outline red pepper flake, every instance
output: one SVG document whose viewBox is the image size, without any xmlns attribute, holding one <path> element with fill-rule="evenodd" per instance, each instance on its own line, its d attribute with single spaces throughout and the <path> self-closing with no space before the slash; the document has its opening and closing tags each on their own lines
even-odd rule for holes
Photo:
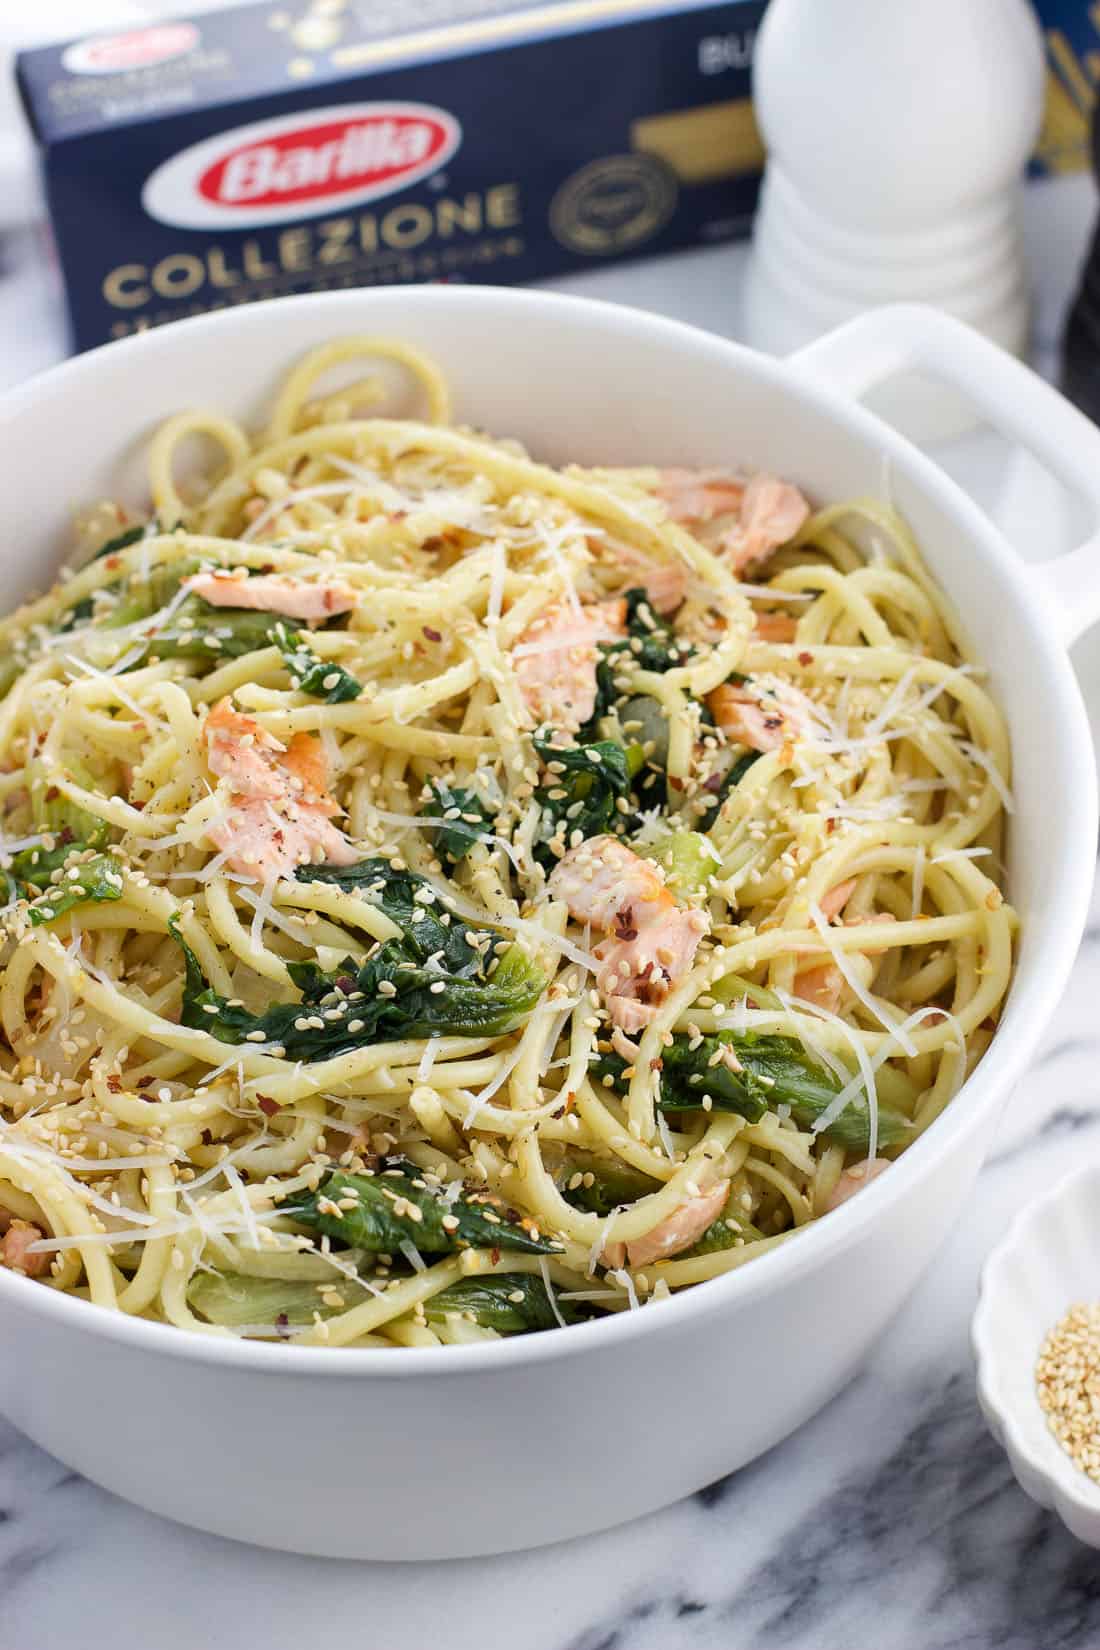
<svg viewBox="0 0 1100 1650">
<path fill-rule="evenodd" d="M 490 1252 L 490 1256 L 493 1266 L 499 1265 L 501 1258 L 501 1252 L 499 1248 L 494 1246 Z"/>
<path fill-rule="evenodd" d="M 52 803 L 60 794 L 58 787 L 53 785 L 49 785 L 45 794 L 45 800 Z"/>
<path fill-rule="evenodd" d="M 120 557 L 116 554 L 111 554 L 106 558 L 105 565 L 107 569 L 113 571 L 117 569 L 120 564 Z"/>
<path fill-rule="evenodd" d="M 261 1111 L 268 1117 L 272 1117 L 278 1113 L 281 1109 L 280 1105 L 270 1097 L 265 1095 L 259 1094 L 257 1097 L 257 1103 Z"/>
<path fill-rule="evenodd" d="M 280 1312 L 275 1319 L 275 1327 L 280 1337 L 285 1339 L 289 1337 L 289 1320 L 288 1315 L 284 1312 Z"/>
<path fill-rule="evenodd" d="M 425 625 L 422 629 L 422 634 L 430 641 L 438 643 L 442 640 L 442 634 L 438 630 Z"/>
<path fill-rule="evenodd" d="M 670 776 L 668 783 L 672 789 L 678 792 L 684 790 L 684 783 L 683 779 L 677 776 Z"/>
<path fill-rule="evenodd" d="M 813 654 L 808 651 L 801 651 L 797 656 L 799 664 L 807 666 L 813 663 Z"/>
<path fill-rule="evenodd" d="M 107 1088 L 113 1095 L 122 1092 L 122 1085 L 121 1078 L 115 1074 L 109 1074 L 107 1078 Z"/>
<path fill-rule="evenodd" d="M 153 1081 L 153 1077 L 150 1075 L 144 1075 L 137 1080 L 136 1087 L 139 1088 L 144 1088 L 150 1085 Z"/>
</svg>

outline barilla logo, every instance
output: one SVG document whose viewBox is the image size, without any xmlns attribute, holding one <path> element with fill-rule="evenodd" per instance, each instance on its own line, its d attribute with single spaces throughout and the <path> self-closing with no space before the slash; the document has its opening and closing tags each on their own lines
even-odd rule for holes
<svg viewBox="0 0 1100 1650">
<path fill-rule="evenodd" d="M 62 67 L 70 73 L 80 75 L 101 75 L 120 74 L 156 65 L 193 51 L 200 44 L 200 32 L 193 23 L 182 22 L 156 26 L 82 40 L 67 47 L 62 56 Z"/>
<path fill-rule="evenodd" d="M 316 216 L 394 193 L 438 170 L 455 152 L 461 140 L 461 127 L 452 116 L 439 108 L 415 103 L 369 103 L 305 111 L 241 127 L 195 144 L 157 167 L 147 180 L 141 197 L 145 210 L 158 221 L 183 228 L 241 229 Z"/>
</svg>

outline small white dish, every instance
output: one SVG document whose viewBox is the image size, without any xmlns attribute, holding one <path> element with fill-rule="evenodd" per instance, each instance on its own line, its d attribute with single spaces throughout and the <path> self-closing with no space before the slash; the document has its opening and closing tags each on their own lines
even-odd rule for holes
<svg viewBox="0 0 1100 1650">
<path fill-rule="evenodd" d="M 1100 1548 L 1100 1485 L 1077 1468 L 1049 1428 L 1036 1391 L 1035 1368 L 1042 1342 L 1073 1304 L 1100 1301 L 1100 1161 L 1072 1173 L 1022 1211 L 984 1265 L 970 1337 L 976 1361 L 978 1401 L 993 1434 L 1004 1447 L 1019 1485 L 1040 1505 L 1054 1509 L 1077 1539 Z"/>
</svg>

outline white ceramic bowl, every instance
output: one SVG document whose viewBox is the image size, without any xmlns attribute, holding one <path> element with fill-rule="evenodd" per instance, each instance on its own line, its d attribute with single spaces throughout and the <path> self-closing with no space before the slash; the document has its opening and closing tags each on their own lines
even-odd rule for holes
<svg viewBox="0 0 1100 1650">
<path fill-rule="evenodd" d="M 71 508 L 106 492 L 141 499 L 140 446 L 165 413 L 202 401 L 254 419 L 289 361 L 342 331 L 399 333 L 437 355 L 455 385 L 459 418 L 520 438 L 549 461 L 760 466 L 790 476 L 820 501 L 891 491 L 966 622 L 1012 728 L 1017 803 L 1011 854 L 1012 895 L 1024 918 L 1018 968 L 1001 1027 L 981 1065 L 940 1121 L 884 1176 L 809 1232 L 738 1272 L 618 1318 L 487 1346 L 344 1352 L 213 1340 L 99 1310 L 10 1274 L 0 1274 L 0 1406 L 34 1439 L 89 1477 L 154 1510 L 229 1536 L 325 1556 L 444 1557 L 518 1548 L 594 1530 L 676 1499 L 750 1460 L 805 1421 L 847 1381 L 922 1272 L 967 1197 L 1011 1085 L 1027 1064 L 1067 978 L 1082 928 L 1093 872 L 1098 807 L 1088 724 L 1064 647 L 1100 609 L 1100 567 L 1088 546 L 1053 567 L 1026 570 L 982 514 L 938 468 L 856 404 L 854 397 L 897 368 L 943 374 L 1100 508 L 1100 434 L 1033 374 L 957 323 L 911 306 L 874 312 L 785 364 L 645 313 L 531 292 L 440 287 L 299 297 L 187 321 L 75 359 L 0 401 L 0 605 L 40 583 L 64 543 Z"/>
<path fill-rule="evenodd" d="M 1079 1470 L 1052 1434 L 1038 1400 L 1034 1370 L 1043 1340 L 1072 1305 L 1100 1300 L 1100 1162 L 1072 1172 L 1045 1195 L 1032 1202 L 1016 1218 L 983 1267 L 978 1305 L 972 1323 L 972 1343 L 976 1364 L 979 1403 L 995 1437 L 1003 1444 L 1020 1486 L 1041 1505 L 1055 1509 L 1075 1537 L 1100 1548 L 1100 1485 Z"/>
</svg>

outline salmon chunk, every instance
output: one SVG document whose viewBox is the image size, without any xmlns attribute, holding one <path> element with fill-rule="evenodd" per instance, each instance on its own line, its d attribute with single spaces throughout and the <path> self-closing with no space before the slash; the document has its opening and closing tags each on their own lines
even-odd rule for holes
<svg viewBox="0 0 1100 1650">
<path fill-rule="evenodd" d="M 602 930 L 608 936 L 593 953 L 601 964 L 596 985 L 605 1001 L 612 1023 L 629 1035 L 643 1029 L 675 983 L 691 969 L 697 947 L 708 925 L 703 912 L 678 907 L 654 866 L 612 836 L 592 838 L 567 853 L 550 874 L 549 888 L 553 897 L 565 901 L 574 919 Z"/>
<path fill-rule="evenodd" d="M 733 524 L 722 528 L 717 547 L 738 573 L 755 563 L 762 562 L 801 529 L 809 514 L 809 505 L 797 487 L 768 474 L 760 473 L 746 481 L 729 472 L 670 469 L 661 471 L 657 495 L 666 503 L 670 518 L 694 532 L 712 522 L 733 515 Z"/>
<path fill-rule="evenodd" d="M 820 732 L 820 713 L 812 700 L 791 684 L 778 682 L 773 688 L 746 683 L 724 683 L 708 694 L 706 702 L 717 724 L 731 741 L 761 752 L 780 750 L 784 745 Z"/>
<path fill-rule="evenodd" d="M 633 1267 L 639 1268 L 667 1258 L 693 1246 L 722 1212 L 729 1194 L 730 1182 L 724 1178 L 711 1189 L 680 1204 L 671 1215 L 640 1237 L 625 1244 L 612 1242 L 605 1245 L 602 1257 L 604 1265 L 612 1269 L 618 1269 L 628 1262 Z"/>
<path fill-rule="evenodd" d="M 828 961 L 799 971 L 792 982 L 792 995 L 830 1013 L 837 1013 L 851 988 L 835 961 Z M 868 944 L 861 951 L 848 953 L 850 969 L 865 989 L 869 989 L 875 970 L 870 958 L 887 947 Z M 842 910 L 855 887 L 854 880 L 836 885 L 822 900 L 819 908 L 829 921 Z M 880 913 L 843 919 L 845 926 L 891 924 L 896 920 L 891 913 Z"/>
<path fill-rule="evenodd" d="M 626 604 L 621 598 L 584 606 L 579 612 L 570 605 L 556 601 L 534 620 L 518 641 L 511 657 L 523 697 L 536 722 L 575 731 L 591 718 L 595 708 L 597 688 L 598 643 L 618 641 L 625 635 Z"/>
<path fill-rule="evenodd" d="M 841 1206 L 872 1180 L 876 1178 L 891 1166 L 890 1160 L 876 1157 L 869 1162 L 864 1161 L 844 1170 L 828 1199 L 827 1208 L 829 1212 Z"/>
<path fill-rule="evenodd" d="M 312 580 L 279 574 L 250 576 L 243 570 L 213 570 L 199 573 L 187 580 L 185 586 L 192 594 L 217 607 L 244 608 L 267 612 L 310 623 L 317 623 L 354 609 L 357 599 L 355 590 L 346 582 L 339 580 Z"/>
<path fill-rule="evenodd" d="M 0 1242 L 0 1265 L 19 1271 L 30 1277 L 42 1276 L 50 1264 L 49 1253 L 28 1253 L 29 1246 L 45 1235 L 35 1224 L 16 1218 L 11 1221 Z"/>
<path fill-rule="evenodd" d="M 323 744 L 314 734 L 298 733 L 285 747 L 252 718 L 234 711 L 226 698 L 210 711 L 203 726 L 210 769 L 231 788 L 228 814 L 208 828 L 209 839 L 226 854 L 230 870 L 265 881 L 293 875 L 298 865 L 326 861 L 336 864 L 352 864 L 358 853 L 331 822 L 340 809 L 327 790 L 328 774 Z"/>
<path fill-rule="evenodd" d="M 624 589 L 640 588 L 644 590 L 648 601 L 656 614 L 666 616 L 676 611 L 685 600 L 688 584 L 688 567 L 680 561 L 656 561 L 629 545 L 617 542 L 610 546 L 615 565 L 622 573 Z"/>
<path fill-rule="evenodd" d="M 756 613 L 754 639 L 766 643 L 787 644 L 795 641 L 797 634 L 797 621 L 792 615 L 780 612 Z"/>
<path fill-rule="evenodd" d="M 724 533 L 721 542 L 721 551 L 738 574 L 754 564 L 763 562 L 777 549 L 795 536 L 809 516 L 809 504 L 797 488 L 772 476 L 761 474 L 753 477 L 746 487 L 737 524 Z"/>
<path fill-rule="evenodd" d="M 659 472 L 658 495 L 665 504 L 672 520 L 690 528 L 705 524 L 720 516 L 740 511 L 747 485 L 746 481 L 730 472 L 719 470 L 695 470 L 683 468 L 666 468 Z"/>
</svg>

